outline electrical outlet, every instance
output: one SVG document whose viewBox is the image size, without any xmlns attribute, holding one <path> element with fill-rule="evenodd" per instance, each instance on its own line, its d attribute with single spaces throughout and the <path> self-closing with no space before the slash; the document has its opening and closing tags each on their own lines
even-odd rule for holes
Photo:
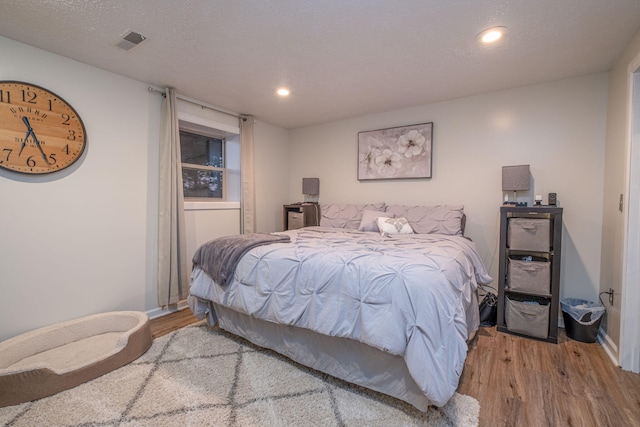
<svg viewBox="0 0 640 427">
<path fill-rule="evenodd" d="M 614 299 L 614 292 L 613 288 L 609 288 L 609 304 L 612 305 L 613 305 Z"/>
</svg>

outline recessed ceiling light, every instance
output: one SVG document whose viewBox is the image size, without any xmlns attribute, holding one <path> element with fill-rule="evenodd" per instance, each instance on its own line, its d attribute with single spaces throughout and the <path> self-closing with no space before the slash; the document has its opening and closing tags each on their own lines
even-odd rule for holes
<svg viewBox="0 0 640 427">
<path fill-rule="evenodd" d="M 478 34 L 475 39 L 479 40 L 482 44 L 492 44 L 497 42 L 504 37 L 505 33 L 506 35 L 507 28 L 502 26 L 494 27 L 485 30 Z"/>
<path fill-rule="evenodd" d="M 276 93 L 280 96 L 285 97 L 289 95 L 290 93 L 289 89 L 282 87 L 284 88 L 281 88 L 277 89 Z"/>
</svg>

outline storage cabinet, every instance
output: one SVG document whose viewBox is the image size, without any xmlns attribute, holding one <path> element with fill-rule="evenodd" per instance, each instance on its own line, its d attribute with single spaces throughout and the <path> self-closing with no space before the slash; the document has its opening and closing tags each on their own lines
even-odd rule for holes
<svg viewBox="0 0 640 427">
<path fill-rule="evenodd" d="M 557 343 L 558 327 L 562 226 L 562 208 L 545 206 L 531 207 L 501 206 L 500 211 L 500 233 L 498 289 L 497 330 L 553 343 Z"/>
<path fill-rule="evenodd" d="M 283 206 L 283 224 L 284 230 L 290 230 L 310 226 L 315 226 L 319 224 L 319 206 L 314 203 L 305 203 L 303 204 L 292 204 Z"/>
</svg>

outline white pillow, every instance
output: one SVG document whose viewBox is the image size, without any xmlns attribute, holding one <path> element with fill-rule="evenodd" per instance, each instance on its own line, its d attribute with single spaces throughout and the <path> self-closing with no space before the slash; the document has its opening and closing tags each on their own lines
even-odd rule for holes
<svg viewBox="0 0 640 427">
<path fill-rule="evenodd" d="M 379 229 L 382 236 L 388 235 L 401 234 L 413 234 L 414 232 L 406 218 L 389 218 L 381 217 L 377 219 L 377 224 Z"/>
<path fill-rule="evenodd" d="M 379 231 L 377 224 L 377 218 L 384 217 L 391 218 L 395 216 L 394 214 L 389 214 L 381 211 L 369 210 L 364 210 L 362 215 L 362 219 L 360 223 L 358 230 L 361 231 L 371 231 L 375 232 Z"/>
</svg>

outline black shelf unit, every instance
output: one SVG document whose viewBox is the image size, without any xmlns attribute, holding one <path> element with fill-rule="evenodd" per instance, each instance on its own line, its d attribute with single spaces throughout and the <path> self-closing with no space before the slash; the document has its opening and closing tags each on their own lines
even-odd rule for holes
<svg viewBox="0 0 640 427">
<path fill-rule="evenodd" d="M 557 344 L 558 338 L 558 325 L 562 235 L 562 221 L 563 209 L 555 206 L 537 206 L 527 207 L 506 205 L 500 207 L 500 235 L 499 258 L 497 326 L 498 331 Z M 548 306 L 548 332 L 546 337 L 533 336 L 523 332 L 517 332 L 509 329 L 506 318 L 506 297 L 522 300 L 535 301 Z M 550 292 L 535 292 L 510 289 L 508 268 L 509 260 L 529 256 L 550 262 L 549 287 Z M 509 222 L 514 218 L 544 219 L 549 221 L 549 244 L 547 250 L 514 250 L 509 247 Z"/>
</svg>

